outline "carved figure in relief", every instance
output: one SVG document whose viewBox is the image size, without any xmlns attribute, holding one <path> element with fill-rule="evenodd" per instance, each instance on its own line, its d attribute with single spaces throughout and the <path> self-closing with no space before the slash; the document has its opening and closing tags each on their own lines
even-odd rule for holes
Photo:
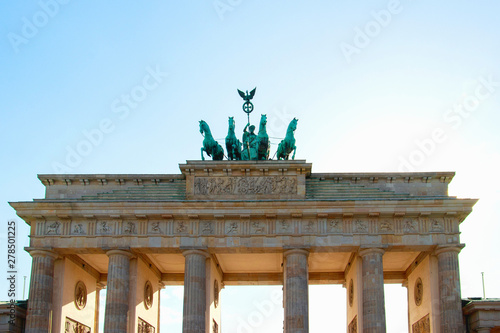
<svg viewBox="0 0 500 333">
<path fill-rule="evenodd" d="M 355 316 L 348 326 L 348 333 L 357 333 L 357 316 Z"/>
<path fill-rule="evenodd" d="M 83 226 L 80 222 L 78 225 L 77 223 L 74 227 L 73 233 L 76 234 L 84 234 Z"/>
<path fill-rule="evenodd" d="M 100 224 L 99 232 L 102 233 L 109 233 L 111 231 L 111 227 L 107 224 L 107 221 L 101 221 Z"/>
<path fill-rule="evenodd" d="M 196 177 L 194 183 L 194 190 L 195 194 L 204 195 L 226 195 L 249 194 L 297 194 L 297 182 L 296 177 L 282 176 L 271 176 L 269 177 Z"/>
<path fill-rule="evenodd" d="M 150 281 L 148 281 L 145 283 L 144 292 L 144 305 L 146 309 L 152 308 L 151 307 L 153 303 L 153 289 L 152 285 Z"/>
<path fill-rule="evenodd" d="M 315 225 L 313 221 L 309 221 L 306 225 L 305 228 L 306 232 L 312 232 L 314 231 L 314 227 Z"/>
<path fill-rule="evenodd" d="M 75 304 L 77 308 L 77 309 L 81 310 L 82 309 L 86 306 L 87 298 L 87 292 L 85 284 L 81 281 L 78 281 L 75 287 L 74 295 L 75 299 Z"/>
<path fill-rule="evenodd" d="M 342 222 L 339 220 L 336 219 L 329 222 L 329 223 L 331 231 L 336 232 L 338 232 L 342 230 Z"/>
<path fill-rule="evenodd" d="M 228 160 L 241 160 L 241 156 L 242 144 L 237 138 L 235 134 L 235 124 L 234 117 L 229 117 L 228 124 L 229 124 L 228 129 L 228 133 L 225 139 L 225 140 L 227 155 Z"/>
<path fill-rule="evenodd" d="M 432 219 L 431 224 L 432 222 L 432 226 L 431 230 L 434 231 L 441 231 L 443 228 L 441 224 L 438 220 L 434 219 Z"/>
<path fill-rule="evenodd" d="M 154 232 L 158 232 L 157 233 L 161 232 L 160 226 L 160 222 L 158 220 L 157 222 L 153 222 L 151 226 L 151 230 Z"/>
<path fill-rule="evenodd" d="M 390 231 L 392 230 L 392 226 L 391 222 L 387 220 L 383 220 L 382 222 L 381 220 L 380 226 L 380 230 L 383 231 Z"/>
<path fill-rule="evenodd" d="M 264 231 L 264 227 L 261 226 L 259 221 L 254 221 L 253 223 L 252 221 L 252 226 L 254 230 L 255 233 L 263 233 Z"/>
<path fill-rule="evenodd" d="M 199 122 L 200 132 L 204 137 L 203 146 L 201 149 L 201 156 L 202 160 L 205 160 L 203 153 L 205 151 L 207 155 L 212 157 L 213 160 L 222 160 L 224 156 L 224 152 L 223 149 L 217 141 L 213 137 L 211 133 L 210 129 L 208 125 L 205 121 L 202 120 Z"/>
<path fill-rule="evenodd" d="M 358 232 L 367 232 L 367 225 L 366 221 L 358 220 L 356 220 L 355 223 L 355 231 Z"/>
<path fill-rule="evenodd" d="M 177 224 L 176 232 L 179 233 L 183 233 L 187 231 L 187 228 L 184 222 L 185 221 L 179 221 Z"/>
<path fill-rule="evenodd" d="M 46 234 L 48 235 L 52 234 L 55 235 L 59 235 L 60 233 L 60 222 L 56 221 L 48 225 Z"/>
<path fill-rule="evenodd" d="M 286 134 L 285 139 L 282 140 L 278 146 L 277 153 L 277 159 L 279 160 L 283 159 L 288 160 L 289 158 L 289 154 L 293 151 L 292 161 L 295 157 L 296 149 L 295 143 L 294 132 L 296 130 L 298 119 L 294 118 L 290 123 L 287 129 L 287 133 Z"/>
<path fill-rule="evenodd" d="M 404 225 L 404 231 L 407 232 L 415 232 L 416 230 L 415 223 L 416 222 L 410 219 L 406 219 Z"/>
<path fill-rule="evenodd" d="M 127 222 L 127 223 L 124 229 L 124 233 L 129 234 L 136 234 L 136 227 L 134 223 L 132 222 Z"/>
<path fill-rule="evenodd" d="M 214 231 L 213 227 L 213 223 L 210 221 L 204 221 L 203 224 L 202 233 L 208 234 L 212 234 Z"/>
<path fill-rule="evenodd" d="M 227 234 L 229 234 L 236 233 L 238 230 L 238 226 L 236 222 L 232 222 L 227 230 L 226 229 Z"/>
<path fill-rule="evenodd" d="M 283 220 L 280 221 L 281 229 L 284 231 L 288 231 L 289 227 L 289 223 L 287 221 Z"/>
</svg>

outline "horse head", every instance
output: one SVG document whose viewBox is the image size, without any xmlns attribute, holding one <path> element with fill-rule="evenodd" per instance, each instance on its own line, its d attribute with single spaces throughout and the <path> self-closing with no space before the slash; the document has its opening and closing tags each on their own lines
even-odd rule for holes
<svg viewBox="0 0 500 333">
<path fill-rule="evenodd" d="M 200 120 L 199 123 L 200 131 L 201 135 L 202 133 L 203 135 L 206 130 L 207 124 L 204 120 Z"/>
<path fill-rule="evenodd" d="M 229 117 L 228 121 L 229 129 L 230 130 L 234 130 L 235 126 L 235 122 L 234 117 Z"/>
<path fill-rule="evenodd" d="M 261 117 L 260 124 L 262 125 L 266 125 L 267 123 L 267 116 L 266 114 L 262 114 Z"/>
<path fill-rule="evenodd" d="M 290 123 L 288 129 L 294 131 L 296 130 L 298 119 L 294 118 Z"/>
</svg>

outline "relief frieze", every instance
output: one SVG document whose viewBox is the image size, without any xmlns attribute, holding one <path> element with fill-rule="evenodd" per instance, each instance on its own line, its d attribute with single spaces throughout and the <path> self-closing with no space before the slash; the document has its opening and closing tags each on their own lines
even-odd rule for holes
<svg viewBox="0 0 500 333">
<path fill-rule="evenodd" d="M 251 233 L 254 234 L 264 234 L 265 232 L 265 224 L 257 220 L 258 221 L 253 221 L 251 224 Z"/>
<path fill-rule="evenodd" d="M 87 230 L 87 225 L 82 223 L 75 223 L 72 225 L 71 234 L 76 235 L 83 235 L 87 234 L 86 228 Z"/>
<path fill-rule="evenodd" d="M 343 223 L 341 219 L 333 219 L 328 222 L 329 231 L 333 233 L 342 233 L 343 231 Z"/>
<path fill-rule="evenodd" d="M 152 234 L 161 234 L 163 233 L 161 223 L 161 221 L 151 221 L 148 225 L 148 232 Z"/>
<path fill-rule="evenodd" d="M 48 235 L 61 235 L 61 224 L 59 221 L 55 221 L 53 222 L 49 222 L 47 223 L 46 232 L 45 234 Z"/>
<path fill-rule="evenodd" d="M 403 224 L 403 231 L 406 233 L 417 233 L 418 231 L 418 226 L 417 221 L 416 221 L 412 218 L 405 218 Z"/>
<path fill-rule="evenodd" d="M 393 224 L 392 220 L 388 219 L 384 219 L 379 222 L 379 231 L 385 233 L 393 231 Z"/>
<path fill-rule="evenodd" d="M 130 235 L 137 234 L 137 227 L 135 223 L 131 221 L 125 221 L 123 225 L 123 233 L 126 234 Z"/>
<path fill-rule="evenodd" d="M 209 235 L 214 234 L 215 230 L 215 226 L 214 228 L 215 222 L 213 221 L 202 221 L 200 226 L 201 234 Z"/>
<path fill-rule="evenodd" d="M 228 235 L 234 235 L 239 233 L 239 226 L 238 222 L 234 221 L 227 221 L 225 227 L 225 233 Z"/>
<path fill-rule="evenodd" d="M 114 229 L 114 224 L 113 222 L 105 221 L 99 221 L 97 224 L 97 234 L 104 235 L 112 234 Z"/>
<path fill-rule="evenodd" d="M 428 314 L 422 318 L 418 321 L 412 325 L 412 333 L 429 333 L 431 332 L 430 327 L 430 321 L 429 314 Z"/>
<path fill-rule="evenodd" d="M 297 178 L 289 176 L 269 176 L 265 177 L 196 177 L 194 181 L 194 195 L 257 195 L 290 194 L 290 195 L 297 194 Z"/>
<path fill-rule="evenodd" d="M 354 232 L 357 233 L 367 233 L 368 231 L 368 221 L 360 219 L 356 219 L 355 221 L 354 219 Z"/>
</svg>

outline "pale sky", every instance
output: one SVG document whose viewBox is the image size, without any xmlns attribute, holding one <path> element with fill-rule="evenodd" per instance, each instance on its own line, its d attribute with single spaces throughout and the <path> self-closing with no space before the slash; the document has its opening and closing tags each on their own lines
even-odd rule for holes
<svg viewBox="0 0 500 333">
<path fill-rule="evenodd" d="M 178 163 L 200 158 L 201 137 L 197 121 L 206 120 L 217 139 L 226 137 L 228 116 L 235 116 L 237 133 L 242 131 L 246 121 L 236 89 L 247 90 L 257 87 L 251 121 L 256 124 L 260 114 L 267 114 L 269 135 L 282 138 L 290 120 L 297 116 L 297 157 L 313 164 L 313 172 L 457 171 L 450 187 L 450 196 L 481 199 L 461 226 L 461 241 L 467 245 L 460 255 L 462 297 L 482 296 L 481 272 L 485 273 L 486 297 L 500 297 L 499 228 L 500 202 L 499 197 L 500 133 L 498 129 L 500 100 L 500 3 L 496 1 L 287 1 L 240 0 L 172 1 L 39 1 L 5 1 L 0 4 L 0 129 L 2 168 L 0 219 L 1 248 L 6 252 L 7 221 L 17 221 L 19 259 L 18 290 L 21 299 L 24 275 L 29 286 L 30 257 L 20 249 L 28 244 L 28 227 L 7 203 L 44 197 L 44 188 L 35 175 L 47 173 L 179 173 Z M 222 332 L 246 332 L 241 321 L 250 322 L 262 302 L 271 298 L 277 287 L 227 287 L 221 295 L 223 313 Z M 345 289 L 337 286 L 310 286 L 310 333 L 345 331 Z M 386 286 L 387 332 L 407 332 L 406 289 L 398 285 Z M 162 332 L 181 332 L 182 287 L 167 287 L 162 293 Z M 280 331 L 283 318 L 282 309 L 277 306 L 253 331 L 263 333 Z M 6 278 L 0 278 L 0 290 L 6 290 Z M 0 267 L 6 267 L 6 255 L 1 255 Z"/>
</svg>

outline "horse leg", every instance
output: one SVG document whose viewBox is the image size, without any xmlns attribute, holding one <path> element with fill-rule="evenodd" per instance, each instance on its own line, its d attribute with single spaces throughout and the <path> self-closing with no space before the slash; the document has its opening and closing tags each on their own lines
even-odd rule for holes
<svg viewBox="0 0 500 333">
<path fill-rule="evenodd" d="M 203 153 L 204 149 L 205 150 L 203 146 L 201 149 L 201 158 L 204 162 L 205 159 Z"/>
<path fill-rule="evenodd" d="M 293 147 L 294 152 L 292 158 L 292 160 L 294 160 L 296 152 L 296 146 Z"/>
</svg>

